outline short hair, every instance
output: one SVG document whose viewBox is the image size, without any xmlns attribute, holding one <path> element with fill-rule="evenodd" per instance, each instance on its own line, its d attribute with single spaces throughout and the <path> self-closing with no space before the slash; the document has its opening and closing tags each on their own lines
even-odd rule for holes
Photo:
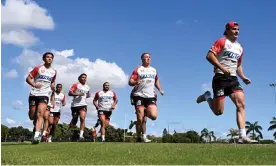
<svg viewBox="0 0 276 166">
<path fill-rule="evenodd" d="M 152 55 L 150 53 L 146 52 L 144 52 L 143 54 L 142 52 L 141 59 L 143 59 L 143 57 L 147 54 Z"/>
<path fill-rule="evenodd" d="M 106 84 L 108 83 L 109 85 L 109 82 L 105 82 L 104 84 L 103 82 L 103 88 L 105 85 Z"/>
<path fill-rule="evenodd" d="M 78 78 L 79 82 L 82 76 L 86 76 L 86 77 L 88 76 L 84 73 L 82 73 Z"/>
<path fill-rule="evenodd" d="M 45 52 L 42 57 L 43 61 L 45 59 L 48 54 L 52 55 L 53 60 L 54 58 L 54 54 L 51 52 Z"/>
<path fill-rule="evenodd" d="M 56 85 L 56 89 L 59 85 L 60 86 L 62 87 L 62 83 L 61 85 L 60 83 Z"/>
</svg>

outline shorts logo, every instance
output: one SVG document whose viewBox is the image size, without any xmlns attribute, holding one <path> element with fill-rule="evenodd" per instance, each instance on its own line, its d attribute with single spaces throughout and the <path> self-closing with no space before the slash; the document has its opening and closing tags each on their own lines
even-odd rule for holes
<svg viewBox="0 0 276 166">
<path fill-rule="evenodd" d="M 223 96 L 224 94 L 224 89 L 221 89 L 217 91 L 216 95 L 219 96 Z"/>
<path fill-rule="evenodd" d="M 138 100 L 136 104 L 136 106 L 142 105 L 141 104 L 141 100 Z"/>
<path fill-rule="evenodd" d="M 53 113 L 50 113 L 50 116 L 54 116 Z"/>
<path fill-rule="evenodd" d="M 104 113 L 102 111 L 98 113 L 101 115 Z"/>
<path fill-rule="evenodd" d="M 33 99 L 31 102 L 30 100 L 30 105 L 33 106 L 35 105 L 35 101 Z"/>
</svg>

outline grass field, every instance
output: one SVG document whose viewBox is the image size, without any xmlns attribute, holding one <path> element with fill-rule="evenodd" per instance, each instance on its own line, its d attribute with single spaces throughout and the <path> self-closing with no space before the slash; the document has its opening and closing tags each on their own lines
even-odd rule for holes
<svg viewBox="0 0 276 166">
<path fill-rule="evenodd" d="M 113 164 L 111 165 L 120 164 L 183 164 L 262 164 L 276 164 L 276 145 L 268 145 L 258 144 L 254 145 L 226 144 L 160 144 L 151 143 L 149 144 L 137 143 L 100 143 L 78 142 L 61 142 L 57 143 L 41 143 L 37 145 L 32 145 L 29 143 L 20 144 L 12 143 L 2 143 L 2 150 L 1 164 L 16 164 L 25 165 L 23 164 L 40 165 L 51 164 L 64 165 L 69 164 L 74 165 Z"/>
</svg>

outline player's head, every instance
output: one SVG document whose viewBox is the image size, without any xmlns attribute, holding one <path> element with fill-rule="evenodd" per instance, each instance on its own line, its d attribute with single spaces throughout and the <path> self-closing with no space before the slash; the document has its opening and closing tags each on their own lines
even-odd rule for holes
<svg viewBox="0 0 276 166">
<path fill-rule="evenodd" d="M 86 83 L 87 75 L 84 73 L 82 73 L 78 78 L 78 79 L 81 84 L 85 84 Z"/>
<path fill-rule="evenodd" d="M 239 24 L 236 22 L 230 22 L 225 25 L 225 30 L 223 35 L 224 35 L 229 38 L 233 40 L 236 40 L 238 38 L 239 32 Z"/>
<path fill-rule="evenodd" d="M 103 85 L 103 89 L 104 91 L 108 91 L 110 86 L 109 82 L 105 82 Z"/>
<path fill-rule="evenodd" d="M 145 52 L 145 54 L 144 52 L 141 56 L 142 64 L 147 66 L 150 65 L 151 60 L 151 56 L 150 53 Z"/>
<path fill-rule="evenodd" d="M 45 64 L 48 65 L 52 64 L 52 62 L 54 58 L 54 54 L 50 52 L 47 52 L 43 54 L 42 58 Z"/>
<path fill-rule="evenodd" d="M 56 87 L 56 92 L 59 93 L 62 91 L 62 84 L 57 84 Z"/>
</svg>

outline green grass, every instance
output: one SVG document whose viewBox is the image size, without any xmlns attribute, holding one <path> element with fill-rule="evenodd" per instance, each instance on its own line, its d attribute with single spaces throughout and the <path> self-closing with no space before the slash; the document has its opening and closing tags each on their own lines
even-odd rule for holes
<svg viewBox="0 0 276 166">
<path fill-rule="evenodd" d="M 30 143 L 20 144 L 6 144 L 2 143 L 2 151 L 1 164 L 18 164 L 22 165 L 26 164 L 35 165 L 55 164 L 62 165 L 80 165 L 109 164 L 113 165 L 126 164 L 133 164 L 137 165 L 146 164 L 210 164 L 264 164 L 271 165 L 276 164 L 276 145 L 264 145 L 260 144 L 252 145 L 217 144 L 158 144 L 152 143 L 148 144 L 140 143 L 101 143 L 79 142 L 59 142 L 57 143 L 41 143 L 37 145 L 31 145 Z"/>
</svg>

